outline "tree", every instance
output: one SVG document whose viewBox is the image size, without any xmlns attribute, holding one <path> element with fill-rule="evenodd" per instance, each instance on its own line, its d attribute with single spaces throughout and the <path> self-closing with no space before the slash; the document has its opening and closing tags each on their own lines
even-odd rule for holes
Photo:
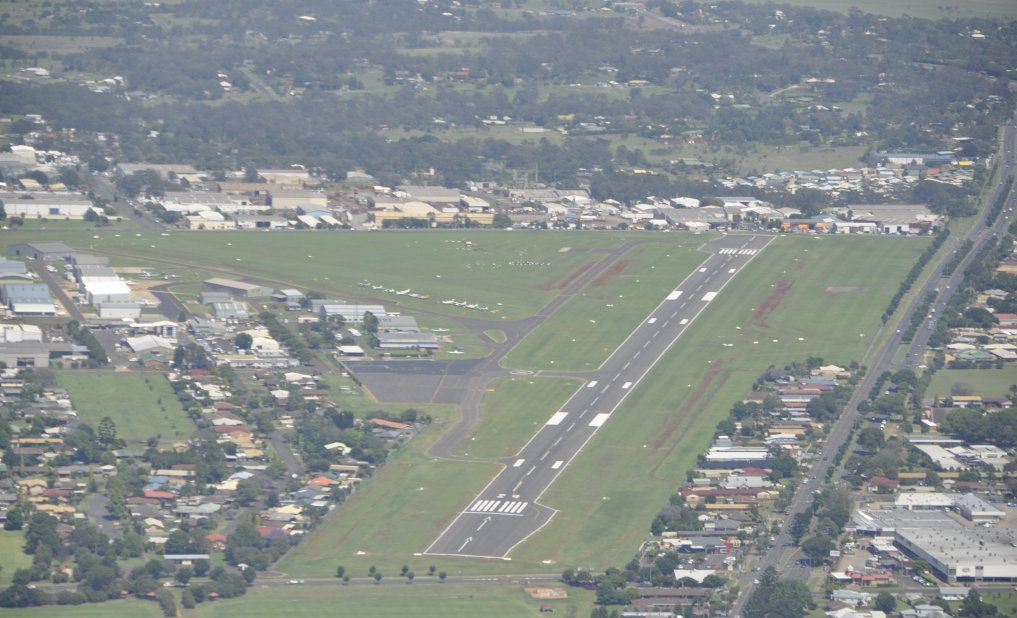
<svg viewBox="0 0 1017 618">
<path fill-rule="evenodd" d="M 172 593 L 167 590 L 162 590 L 157 593 L 156 597 L 161 609 L 166 617 L 172 618 L 172 617 L 176 616 L 177 610 L 175 600 Z"/>
<path fill-rule="evenodd" d="M 962 602 L 958 613 L 962 616 L 969 616 L 973 618 L 982 618 L 988 616 L 994 616 L 999 612 L 996 606 L 981 600 L 980 594 L 977 589 L 971 589 L 968 594 Z"/>
<path fill-rule="evenodd" d="M 235 497 L 238 504 L 242 506 L 248 506 L 257 500 L 261 492 L 259 486 L 255 483 L 249 480 L 242 480 L 238 483 Z"/>
<path fill-rule="evenodd" d="M 379 584 L 382 579 L 382 573 L 379 571 L 375 571 L 373 575 L 374 581 L 375 579 L 376 585 L 378 582 Z"/>
<path fill-rule="evenodd" d="M 444 571 L 442 571 L 438 573 L 438 578 L 440 582 L 444 582 L 447 577 L 447 573 Z"/>
<path fill-rule="evenodd" d="M 364 313 L 363 322 L 363 326 L 364 332 L 373 335 L 377 335 L 379 323 L 377 317 L 368 311 Z"/>
<path fill-rule="evenodd" d="M 10 531 L 22 530 L 21 529 L 24 523 L 24 516 L 20 508 L 14 508 L 7 512 L 7 518 L 4 524 L 4 529 Z"/>
<path fill-rule="evenodd" d="M 513 223 L 510 217 L 502 213 L 496 213 L 493 218 L 493 226 L 499 228 L 507 228 L 512 227 Z"/>
<path fill-rule="evenodd" d="M 893 594 L 886 592 L 880 592 L 877 596 L 874 603 L 874 609 L 889 614 L 896 610 L 897 602 Z"/>
<path fill-rule="evenodd" d="M 196 601 L 194 595 L 190 589 L 185 589 L 181 595 L 181 605 L 186 609 L 193 609 L 196 605 Z"/>
<path fill-rule="evenodd" d="M 237 334 L 234 341 L 235 345 L 238 349 L 246 350 L 250 350 L 253 343 L 253 338 L 249 333 L 242 332 Z"/>
<path fill-rule="evenodd" d="M 179 568 L 174 575 L 176 581 L 186 586 L 193 574 L 193 569 L 189 566 L 184 566 Z"/>
<path fill-rule="evenodd" d="M 412 583 L 415 577 L 415 573 L 413 571 L 409 571 L 406 573 L 406 577 L 408 581 L 408 583 Z"/>
<path fill-rule="evenodd" d="M 96 431 L 96 436 L 101 444 L 106 448 L 108 448 L 117 442 L 117 424 L 109 417 L 103 417 L 103 420 L 99 422 L 99 427 Z"/>
<path fill-rule="evenodd" d="M 185 530 L 177 529 L 170 533 L 165 544 L 164 549 L 164 554 L 185 554 L 192 553 L 194 549 L 192 540 L 189 534 Z"/>
<path fill-rule="evenodd" d="M 812 604 L 811 593 L 806 585 L 801 582 L 792 580 L 780 580 L 775 569 L 769 566 L 760 577 L 760 583 L 756 588 L 745 606 L 744 615 L 748 618 L 798 618 L 805 615 L 805 610 Z"/>
<path fill-rule="evenodd" d="M 883 431 L 878 427 L 866 427 L 859 432 L 858 445 L 867 450 L 877 450 L 883 446 L 885 442 Z"/>
<path fill-rule="evenodd" d="M 338 565 L 336 571 L 336 577 L 341 578 L 345 575 L 346 571 L 345 567 L 342 565 Z"/>
</svg>

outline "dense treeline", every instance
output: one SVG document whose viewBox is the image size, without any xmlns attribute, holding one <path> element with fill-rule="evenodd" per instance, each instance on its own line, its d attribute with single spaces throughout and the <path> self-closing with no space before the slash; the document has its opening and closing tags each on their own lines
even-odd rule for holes
<svg viewBox="0 0 1017 618">
<path fill-rule="evenodd" d="M 944 229 L 938 233 L 931 244 L 921 255 L 900 285 L 898 290 L 892 298 L 881 319 L 884 324 L 888 322 L 904 297 L 909 291 L 920 275 L 922 271 L 936 252 L 949 236 L 949 229 Z"/>
</svg>

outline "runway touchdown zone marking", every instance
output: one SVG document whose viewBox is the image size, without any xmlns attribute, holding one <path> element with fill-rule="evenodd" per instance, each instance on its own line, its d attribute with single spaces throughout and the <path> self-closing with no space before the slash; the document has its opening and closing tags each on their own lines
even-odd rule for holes
<svg viewBox="0 0 1017 618">
<path fill-rule="evenodd" d="M 545 424 L 554 426 L 558 425 L 568 416 L 568 412 L 556 412 Z"/>
</svg>

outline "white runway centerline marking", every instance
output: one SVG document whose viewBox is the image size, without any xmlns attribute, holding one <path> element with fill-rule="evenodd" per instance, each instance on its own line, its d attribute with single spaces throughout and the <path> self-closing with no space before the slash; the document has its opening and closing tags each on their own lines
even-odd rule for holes
<svg viewBox="0 0 1017 618">
<path fill-rule="evenodd" d="M 589 426 L 594 427 L 599 427 L 603 425 L 607 421 L 611 414 L 605 413 L 599 413 L 590 421 Z"/>
<path fill-rule="evenodd" d="M 556 412 L 547 422 L 546 424 L 555 426 L 560 424 L 569 414 L 565 412 Z"/>
</svg>

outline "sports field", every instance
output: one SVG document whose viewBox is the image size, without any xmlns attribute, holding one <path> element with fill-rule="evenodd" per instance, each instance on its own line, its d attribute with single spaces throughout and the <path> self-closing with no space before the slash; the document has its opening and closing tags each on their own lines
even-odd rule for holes
<svg viewBox="0 0 1017 618">
<path fill-rule="evenodd" d="M 0 237 L 0 243 L 9 244 L 31 240 L 61 240 L 76 248 L 124 258 L 116 262 L 157 267 L 186 266 L 226 276 L 250 275 L 278 287 L 297 287 L 342 297 L 374 298 L 388 305 L 465 316 L 496 319 L 519 319 L 533 314 L 583 271 L 604 257 L 604 252 L 638 236 L 633 234 L 571 234 L 551 232 L 481 231 L 475 233 L 431 231 L 420 233 L 382 232 L 317 233 L 281 232 L 168 232 L 166 237 L 151 233 L 132 234 L 122 230 L 70 230 L 35 232 L 12 231 Z M 440 303 L 444 299 L 478 305 L 477 310 Z M 423 300 L 393 293 L 406 290 L 430 297 Z M 384 289 L 361 286 L 367 283 Z M 674 233 L 673 238 L 689 237 Z"/>
<path fill-rule="evenodd" d="M 694 238 L 685 244 L 667 242 L 641 245 L 632 250 L 620 261 L 578 295 L 569 300 L 506 356 L 504 365 L 515 368 L 586 371 L 596 369 L 653 308 L 683 279 L 709 256 L 696 249 L 706 238 Z"/>
<path fill-rule="evenodd" d="M 32 563 L 32 558 L 23 552 L 24 539 L 21 532 L 0 530 L 0 568 L 0 585 L 6 585 L 10 584 L 14 573 L 17 569 L 30 567 Z"/>
<path fill-rule="evenodd" d="M 954 385 L 963 385 L 970 388 L 961 390 L 970 390 L 971 395 L 979 395 L 985 398 L 1004 398 L 1008 396 L 1011 385 L 1017 384 L 1017 367 L 1009 366 L 1002 369 L 943 369 L 935 373 L 926 393 L 929 397 L 946 397 L 951 395 Z"/>
<path fill-rule="evenodd" d="M 428 584 L 419 581 L 427 573 L 418 571 L 414 572 L 419 582 L 400 586 L 382 585 L 317 586 L 253 589 L 240 598 L 198 605 L 198 618 L 248 618 L 287 616 L 315 618 L 320 616 L 360 618 L 370 616 L 396 616 L 410 618 L 444 618 L 452 616 L 483 616 L 491 618 L 531 617 L 537 614 L 542 604 L 551 604 L 555 616 L 588 616 L 593 606 L 593 593 L 579 589 L 567 589 L 568 599 L 534 600 L 518 585 Z M 398 572 L 393 572 L 391 578 L 398 578 Z M 563 588 L 559 583 L 555 588 Z"/>
<path fill-rule="evenodd" d="M 164 439 L 180 439 L 189 437 L 195 428 L 178 401 L 165 377 L 154 373 L 117 373 L 93 371 L 61 372 L 58 379 L 60 385 L 68 390 L 71 401 L 83 421 L 96 428 L 103 417 L 108 416 L 115 422 L 118 437 L 131 442 L 142 442 L 154 436 Z"/>
<path fill-rule="evenodd" d="M 483 422 L 457 447 L 457 454 L 477 458 L 502 458 L 514 455 L 546 421 L 549 414 L 560 407 L 584 382 L 579 379 L 551 378 L 530 376 L 506 378 L 493 382 L 485 396 L 481 408 Z"/>
</svg>

